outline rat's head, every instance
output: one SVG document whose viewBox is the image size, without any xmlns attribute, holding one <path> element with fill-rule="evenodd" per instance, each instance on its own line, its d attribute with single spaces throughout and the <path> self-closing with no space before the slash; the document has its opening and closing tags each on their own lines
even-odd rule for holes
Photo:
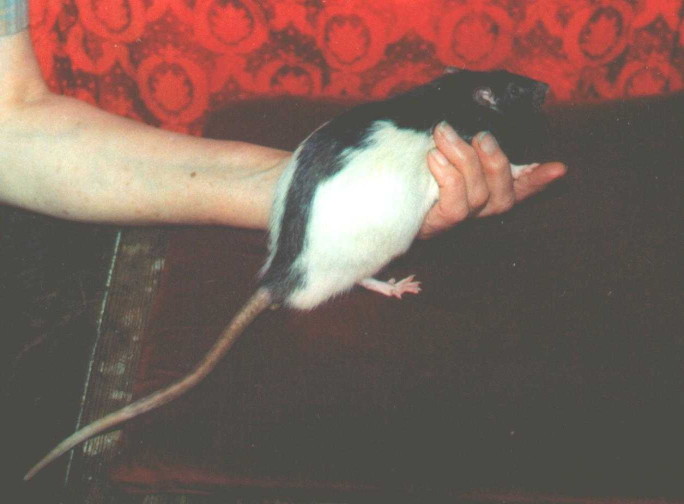
<svg viewBox="0 0 684 504">
<path fill-rule="evenodd" d="M 533 113 L 539 111 L 544 101 L 549 88 L 547 84 L 530 78 L 503 70 L 480 72 L 448 68 L 444 79 L 451 82 L 470 95 L 476 104 L 503 114 L 512 113 Z"/>
<path fill-rule="evenodd" d="M 531 112 L 539 111 L 543 103 L 549 88 L 545 83 L 503 70 L 498 71 L 477 73 L 472 76 L 473 100 L 480 105 L 496 110 L 502 113 Z"/>
<path fill-rule="evenodd" d="M 503 70 L 483 72 L 450 69 L 443 76 L 435 81 L 437 89 L 454 105 L 453 110 L 447 114 L 447 120 L 458 128 L 459 133 L 469 140 L 479 131 L 487 130 L 493 133 L 513 163 L 534 162 L 541 160 L 547 134 L 547 130 L 541 108 L 549 88 L 548 84 Z"/>
</svg>

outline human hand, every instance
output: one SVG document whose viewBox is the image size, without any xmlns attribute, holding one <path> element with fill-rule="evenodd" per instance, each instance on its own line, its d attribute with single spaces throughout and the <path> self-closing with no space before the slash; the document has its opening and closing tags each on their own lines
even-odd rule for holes
<svg viewBox="0 0 684 504">
<path fill-rule="evenodd" d="M 508 210 L 516 203 L 544 189 L 552 182 L 566 174 L 566 166 L 559 162 L 544 163 L 514 179 L 511 173 L 510 163 L 492 135 L 487 133 L 479 133 L 473 140 L 472 145 L 461 139 L 449 125 L 442 123 L 435 129 L 434 136 L 436 147 L 428 155 L 428 165 L 439 186 L 439 199 L 427 215 L 419 232 L 419 238 L 429 238 L 472 216 L 481 217 L 502 213 Z"/>
</svg>

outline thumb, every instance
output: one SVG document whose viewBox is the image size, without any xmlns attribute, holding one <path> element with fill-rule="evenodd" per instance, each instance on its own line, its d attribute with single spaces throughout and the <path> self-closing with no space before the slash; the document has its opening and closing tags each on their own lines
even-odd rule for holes
<svg viewBox="0 0 684 504">
<path fill-rule="evenodd" d="M 516 201 L 521 201 L 543 190 L 550 184 L 556 180 L 563 177 L 567 172 L 567 166 L 560 162 L 549 162 L 540 165 L 530 172 L 523 175 L 514 182 L 514 189 Z"/>
</svg>

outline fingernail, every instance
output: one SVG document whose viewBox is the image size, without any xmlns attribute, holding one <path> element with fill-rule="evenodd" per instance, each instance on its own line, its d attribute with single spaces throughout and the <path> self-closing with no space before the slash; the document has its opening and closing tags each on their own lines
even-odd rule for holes
<svg viewBox="0 0 684 504">
<path fill-rule="evenodd" d="M 478 134 L 478 142 L 480 146 L 484 152 L 490 155 L 494 153 L 498 148 L 498 144 L 496 140 L 492 134 L 488 132 L 482 132 Z"/>
<path fill-rule="evenodd" d="M 443 166 L 447 166 L 448 165 L 448 161 L 444 155 L 438 150 L 438 149 L 434 148 L 430 150 L 429 155 L 431 155 L 439 165 Z"/>
<path fill-rule="evenodd" d="M 448 142 L 453 143 L 458 143 L 459 137 L 455 130 L 447 123 L 444 121 L 438 125 L 439 130 Z"/>
</svg>

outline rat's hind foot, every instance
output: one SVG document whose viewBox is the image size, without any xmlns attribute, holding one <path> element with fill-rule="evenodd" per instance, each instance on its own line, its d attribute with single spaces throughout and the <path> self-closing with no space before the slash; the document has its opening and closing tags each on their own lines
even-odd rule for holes
<svg viewBox="0 0 684 504">
<path fill-rule="evenodd" d="M 400 299 L 404 293 L 418 294 L 421 290 L 420 286 L 420 282 L 414 281 L 415 274 L 403 279 L 398 282 L 393 278 L 386 282 L 381 281 L 373 278 L 368 278 L 359 282 L 360 285 L 367 289 L 384 295 L 390 297 L 395 297 Z"/>
</svg>

